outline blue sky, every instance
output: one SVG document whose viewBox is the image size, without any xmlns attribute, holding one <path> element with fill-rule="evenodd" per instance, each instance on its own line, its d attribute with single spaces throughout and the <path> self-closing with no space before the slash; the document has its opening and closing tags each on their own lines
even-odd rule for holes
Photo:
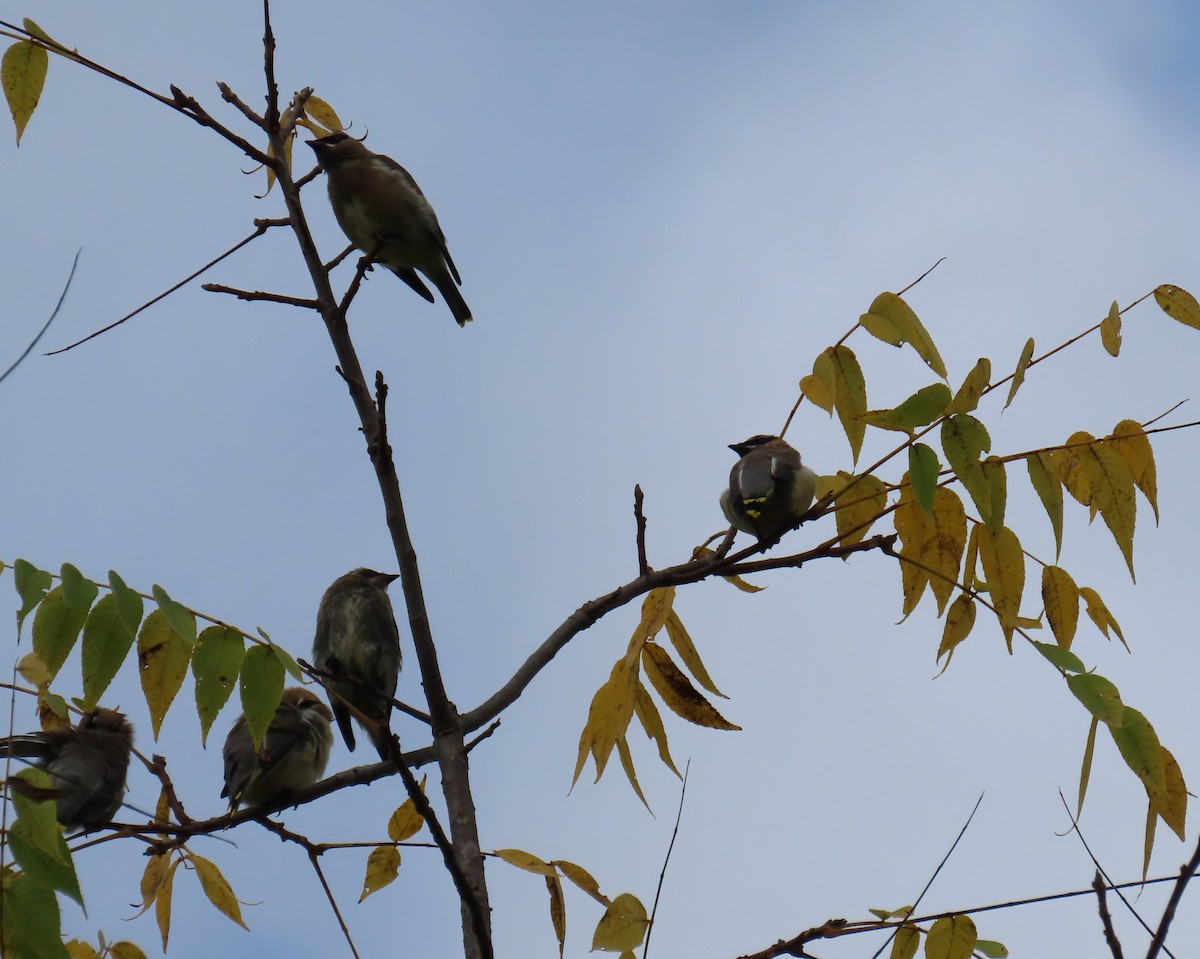
<svg viewBox="0 0 1200 959">
<path fill-rule="evenodd" d="M 350 321 L 366 369 L 383 369 L 392 388 L 392 439 L 450 694 L 465 711 L 490 693 L 577 605 L 635 576 L 632 486 L 646 490 L 651 563 L 674 564 L 723 523 L 716 499 L 733 461 L 725 444 L 780 426 L 815 355 L 849 328 L 878 292 L 902 288 L 942 256 L 947 260 L 907 297 L 939 344 L 955 388 L 980 355 L 1009 370 L 1028 336 L 1049 348 L 1165 281 L 1198 292 L 1194 12 L 1180 4 L 959 4 L 355 5 L 342 10 L 297 1 L 275 12 L 282 90 L 308 85 L 415 176 L 438 211 L 477 320 L 464 330 L 388 275 L 370 279 Z M 912 901 L 983 791 L 977 820 L 923 905 L 944 910 L 1087 886 L 1093 868 L 1067 827 L 1056 790 L 1073 796 L 1088 720 L 1051 670 L 984 622 L 935 682 L 940 625 L 927 601 L 902 625 L 897 569 L 880 555 L 763 576 L 770 589 L 751 597 L 714 582 L 683 591 L 677 603 L 742 733 L 670 727 L 676 760 L 692 759 L 691 786 L 653 940 L 661 955 L 740 955 L 825 920 Z M 32 356 L 3 386 L 0 556 L 164 586 L 178 599 L 307 654 L 321 590 L 350 567 L 394 568 L 375 486 L 323 328 L 308 314 L 206 294 L 195 284 L 115 331 L 61 357 Z M 130 311 L 283 209 L 245 159 L 192 124 L 69 64 L 58 61 L 20 149 L 3 146 L 4 357 L 16 356 L 45 319 L 81 246 L 80 270 L 46 345 L 62 346 Z M 566 795 L 587 703 L 626 644 L 637 610 L 625 609 L 578 637 L 504 716 L 501 730 L 471 757 L 484 843 L 582 863 L 608 891 L 653 896 L 679 788 L 643 744 L 634 746 L 653 819 L 613 772 Z M 1190 489 L 1196 434 L 1178 431 L 1157 441 L 1163 527 L 1140 502 L 1134 588 L 1107 531 L 1069 508 L 1064 565 L 1108 600 L 1134 650 L 1132 657 L 1083 625 L 1077 650 L 1153 720 L 1191 782 L 1200 763 L 1191 703 L 1198 658 L 1189 621 L 1197 508 Z M 130 3 L 117 10 L 72 1 L 10 8 L 4 19 L 31 16 L 59 40 L 157 90 L 175 82 L 229 122 L 213 82 L 228 81 L 252 107 L 262 103 L 259 5 Z M 1076 428 L 1104 434 L 1121 418 L 1149 419 L 1192 394 L 1200 340 L 1146 303 L 1127 315 L 1123 357 L 1113 362 L 1092 339 L 1035 372 L 1002 419 L 996 401 L 982 410 L 1001 454 L 1063 441 Z M 302 855 L 251 826 L 196 850 L 220 863 L 246 901 L 250 935 L 215 916 L 189 876 L 178 880 L 173 955 L 340 953 L 341 938 Z M 362 953 L 455 954 L 458 906 L 434 853 L 412 850 L 395 885 L 356 907 L 363 854 L 329 853 L 326 864 Z M 221 809 L 219 744 L 235 714 L 222 715 L 204 752 L 184 690 L 155 746 L 132 669 L 113 688 L 139 729 L 142 750 L 165 752 L 190 809 L 210 815 Z M 1105 867 L 1122 879 L 1139 875 L 1144 798 L 1109 741 L 1101 741 L 1082 826 Z M 90 918 L 67 908 L 69 928 L 156 945 L 151 917 L 126 924 L 143 861 L 133 845 L 81 855 Z M 987 915 L 980 932 L 1027 956 L 1102 945 L 1093 902 L 1082 900 Z M 497 865 L 489 868 L 498 954 L 553 954 L 541 880 Z M 386 781 L 283 816 L 317 839 L 377 839 L 402 790 Z M 294 242 L 277 231 L 205 277 L 235 286 L 306 293 Z M 856 337 L 873 407 L 893 404 L 932 379 L 916 357 Z M 807 406 L 788 434 L 818 473 L 854 468 L 839 426 Z M 1051 558 L 1050 527 L 1016 470 L 1009 515 L 1028 550 Z M 344 244 L 317 182 L 304 195 L 318 243 L 328 257 Z M 588 899 L 568 892 L 568 954 L 583 954 L 598 915 Z M 1196 950 L 1200 927 L 1188 898 L 1175 927 L 1178 956 Z M 1152 874 L 1173 870 L 1189 853 L 1161 829 Z M 861 938 L 813 950 L 826 957 L 867 955 Z M 153 805 L 153 781 L 134 770 L 130 801 Z M 1115 913 L 1128 951 L 1144 947 L 1126 914 Z M 824 524 L 791 535 L 796 550 L 825 539 Z M 413 669 L 401 675 L 400 696 L 420 701 Z M 1164 893 L 1151 889 L 1138 905 L 1156 919 Z M 406 746 L 424 743 L 419 726 L 400 725 Z M 859 465 L 895 444 L 876 437 Z M 339 744 L 330 771 L 352 763 Z"/>
</svg>

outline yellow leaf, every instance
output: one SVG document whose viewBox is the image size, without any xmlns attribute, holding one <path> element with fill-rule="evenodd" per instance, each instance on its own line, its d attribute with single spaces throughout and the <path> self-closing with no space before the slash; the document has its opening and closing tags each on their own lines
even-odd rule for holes
<svg viewBox="0 0 1200 959">
<path fill-rule="evenodd" d="M 1154 729 L 1142 713 L 1126 705 L 1123 715 L 1124 721 L 1120 727 L 1108 727 L 1121 754 L 1129 767 L 1141 781 L 1147 793 L 1151 809 L 1183 840 L 1186 806 L 1186 790 L 1178 766 L 1170 752 L 1162 746 Z"/>
<path fill-rule="evenodd" d="M 945 380 L 947 375 L 946 368 L 930 336 L 912 309 L 898 294 L 885 292 L 877 296 L 871 305 L 868 312 L 860 317 L 860 323 L 873 335 L 887 343 L 899 346 L 907 341 L 931 369 Z"/>
<path fill-rule="evenodd" d="M 100 959 L 100 954 L 91 944 L 81 940 L 73 939 L 65 943 L 66 952 L 69 959 Z"/>
<path fill-rule="evenodd" d="M 634 642 L 652 640 L 663 627 L 672 610 L 675 593 L 675 587 L 662 587 L 650 591 L 643 601 L 640 622 L 633 635 Z"/>
<path fill-rule="evenodd" d="M 550 916 L 558 944 L 560 959 L 564 953 L 566 926 L 565 905 L 561 883 L 557 876 L 552 877 L 546 876 L 545 881 L 549 897 Z"/>
<path fill-rule="evenodd" d="M 608 681 L 598 689 L 591 703 L 587 722 L 581 734 L 577 762 L 572 782 L 572 788 L 577 781 L 587 756 L 591 754 L 596 765 L 596 782 L 600 778 L 617 739 L 624 735 L 633 714 L 636 677 L 635 663 L 632 667 L 624 657 L 615 664 Z"/>
<path fill-rule="evenodd" d="M 833 410 L 833 402 L 834 394 L 832 381 L 822 378 L 815 373 L 802 377 L 799 384 L 802 393 L 814 404 L 831 415 Z"/>
<path fill-rule="evenodd" d="M 935 920 L 928 932 L 925 947 L 926 959 L 968 959 L 974 950 L 977 939 L 977 934 L 975 925 L 968 915 L 956 915 Z"/>
<path fill-rule="evenodd" d="M 989 504 L 987 525 L 994 534 L 1004 525 L 1007 497 L 1006 472 L 1004 462 L 998 457 L 990 456 L 980 462 L 989 495 Z"/>
<path fill-rule="evenodd" d="M 623 769 L 632 788 L 637 796 L 647 809 L 653 814 L 648 802 L 640 786 L 637 776 L 630 749 L 626 737 L 622 736 L 617 742 L 618 755 Z"/>
<path fill-rule="evenodd" d="M 943 634 L 936 658 L 939 662 L 944 654 L 947 658 L 943 671 L 948 667 L 956 646 L 966 639 L 974 625 L 976 613 L 976 604 L 968 594 L 960 594 L 951 605 L 947 614 Z"/>
<path fill-rule="evenodd" d="M 1094 757 L 1095 739 L 1099 721 L 1098 717 L 1093 715 L 1090 726 L 1081 768 L 1076 819 L 1081 814 Z"/>
<path fill-rule="evenodd" d="M 305 103 L 305 110 L 309 117 L 318 122 L 331 133 L 344 131 L 344 127 L 334 109 L 324 100 L 312 94 Z"/>
<path fill-rule="evenodd" d="M 15 43 L 8 48 L 0 61 L 0 80 L 16 130 L 16 142 L 18 147 L 26 126 L 39 102 L 48 68 L 48 54 L 45 48 L 27 40 Z"/>
<path fill-rule="evenodd" d="M 994 535 L 984 526 L 979 532 L 979 553 L 988 586 L 991 602 L 996 611 L 1010 654 L 1012 650 L 1012 634 L 1017 624 L 1025 580 L 1024 554 L 1016 534 L 1006 526 Z"/>
<path fill-rule="evenodd" d="M 1165 769 L 1165 791 L 1161 799 L 1162 805 L 1155 810 L 1166 824 L 1183 840 L 1185 832 L 1185 824 L 1188 795 L 1187 789 L 1180 766 L 1172 754 L 1165 747 L 1161 747 Z"/>
<path fill-rule="evenodd" d="M 968 374 L 960 388 L 945 411 L 949 414 L 960 413 L 968 413 L 977 408 L 980 398 L 990 383 L 991 373 L 991 364 L 989 358 L 983 357 L 977 361 L 975 366 Z"/>
<path fill-rule="evenodd" d="M 362 902 L 371 894 L 387 886 L 397 878 L 401 862 L 401 854 L 399 849 L 390 845 L 381 845 L 372 850 L 368 857 L 362 892 L 358 901 Z"/>
<path fill-rule="evenodd" d="M 1064 485 L 1081 504 L 1088 506 L 1094 516 L 1097 512 L 1101 515 L 1123 554 L 1132 578 L 1134 574 L 1132 553 L 1136 514 L 1133 476 L 1124 458 L 1109 444 L 1079 431 L 1068 439 L 1068 447 L 1055 451 Z"/>
<path fill-rule="evenodd" d="M 1109 628 L 1113 630 L 1127 650 L 1129 649 L 1119 625 L 1097 592 L 1089 587 L 1080 587 L 1079 593 L 1086 603 L 1086 611 L 1089 617 L 1106 638 L 1111 639 Z"/>
<path fill-rule="evenodd" d="M 1041 585 L 1043 602 L 1045 606 L 1047 618 L 1058 645 L 1066 649 L 1070 648 L 1077 628 L 1079 613 L 1079 590 L 1073 579 L 1067 571 L 1057 566 L 1047 566 L 1043 568 Z"/>
<path fill-rule="evenodd" d="M 387 826 L 388 837 L 394 842 L 403 842 L 419 832 L 424 824 L 423 819 L 410 796 L 393 813 L 389 819 Z M 424 791 L 424 778 L 421 784 L 422 791 Z"/>
<path fill-rule="evenodd" d="M 159 892 L 167 878 L 172 859 L 169 855 L 160 853 L 149 858 L 147 862 L 140 881 L 140 890 L 142 897 L 141 908 L 137 915 L 144 913 L 154 902 L 158 896 Z"/>
<path fill-rule="evenodd" d="M 1151 802 L 1147 810 L 1144 839 L 1144 854 L 1142 878 L 1143 882 L 1147 878 L 1154 842 L 1157 820 L 1157 816 Z"/>
<path fill-rule="evenodd" d="M 668 615 L 665 624 L 668 636 L 683 664 L 703 687 L 715 695 L 728 699 L 715 685 L 701 659 L 688 632 L 673 608 Z"/>
<path fill-rule="evenodd" d="M 1157 495 L 1156 469 L 1152 447 L 1143 427 L 1135 420 L 1125 419 L 1118 423 L 1109 438 L 1105 439 L 1105 445 L 1115 449 L 1126 463 L 1133 477 L 1134 483 L 1146 498 L 1154 512 L 1157 525 L 1159 518 Z"/>
<path fill-rule="evenodd" d="M 622 893 L 612 900 L 596 929 L 592 943 L 592 949 L 612 952 L 630 952 L 642 943 L 648 923 L 648 916 L 645 908 L 636 897 L 628 893 Z"/>
<path fill-rule="evenodd" d="M 1161 309 L 1174 319 L 1194 329 L 1200 329 L 1200 305 L 1191 294 L 1179 287 L 1165 283 L 1154 290 L 1154 296 Z"/>
<path fill-rule="evenodd" d="M 890 954 L 890 959 L 914 959 L 920 943 L 920 933 L 916 927 L 906 924 L 896 931 Z"/>
<path fill-rule="evenodd" d="M 25 655 L 17 664 L 18 671 L 29 684 L 43 689 L 49 686 L 54 677 L 41 658 L 37 653 L 32 652 Z"/>
<path fill-rule="evenodd" d="M 861 418 L 867 407 L 865 379 L 853 350 L 843 345 L 830 348 L 827 352 L 834 384 L 834 405 L 851 448 L 853 459 L 857 461 L 865 435 L 865 424 Z"/>
<path fill-rule="evenodd" d="M 904 615 L 908 615 L 915 607 L 927 582 L 937 601 L 939 616 L 943 613 L 955 589 L 967 539 L 965 511 L 957 494 L 943 486 L 935 489 L 932 516 L 925 512 L 916 499 L 911 483 L 902 482 L 901 497 L 895 514 L 896 528 L 903 544 L 900 553 L 904 594 Z"/>
<path fill-rule="evenodd" d="M 163 952 L 166 953 L 169 938 L 173 885 L 173 878 L 182 860 L 177 859 L 172 861 L 159 886 L 158 893 L 155 899 L 155 915 L 157 924 L 159 928 Z"/>
<path fill-rule="evenodd" d="M 682 778 L 669 753 L 666 733 L 659 711 L 642 683 L 638 681 L 635 691 L 635 713 L 647 734 L 657 745 L 659 757 L 666 766 Z"/>
<path fill-rule="evenodd" d="M 1027 368 L 1032 358 L 1035 347 L 1035 340 L 1031 337 L 1026 341 L 1013 374 L 1004 409 L 1007 409 L 1012 402 L 1018 390 L 1024 381 Z"/>
<path fill-rule="evenodd" d="M 202 890 L 211 903 L 225 916 L 243 928 L 249 930 L 242 918 L 238 901 L 228 882 L 215 864 L 201 856 L 191 853 L 188 857 L 196 871 Z"/>
<path fill-rule="evenodd" d="M 721 577 L 727 582 L 734 586 L 740 591 L 748 593 L 756 593 L 765 589 L 765 586 L 757 586 L 750 583 L 739 576 L 735 575 L 729 575 Z"/>
<path fill-rule="evenodd" d="M 840 470 L 837 475 L 839 492 L 835 494 L 835 519 L 842 546 L 862 542 L 873 524 L 887 508 L 887 489 L 885 484 L 873 475 L 856 476 Z"/>
<path fill-rule="evenodd" d="M 554 860 L 552 864 L 567 878 L 588 895 L 601 904 L 607 906 L 609 902 L 608 898 L 601 893 L 598 883 L 586 869 L 572 862 L 561 860 Z"/>
<path fill-rule="evenodd" d="M 1121 345 L 1121 318 L 1118 303 L 1114 300 L 1106 317 L 1100 324 L 1100 334 L 1103 347 L 1112 357 L 1118 357 Z"/>
<path fill-rule="evenodd" d="M 515 848 L 495 849 L 496 857 L 517 868 L 533 873 L 545 876 L 557 876 L 556 870 L 553 866 L 533 854 Z"/>
<path fill-rule="evenodd" d="M 647 677 L 667 706 L 679 716 L 695 724 L 711 728 L 727 730 L 737 730 L 741 728 L 727 721 L 694 687 L 683 672 L 676 666 L 665 649 L 655 643 L 647 643 L 642 652 L 642 667 Z"/>
<path fill-rule="evenodd" d="M 154 737 L 157 741 L 163 718 L 187 674 L 192 647 L 172 626 L 161 609 L 155 609 L 146 617 L 139 632 L 137 643 L 139 669 L 142 688 L 150 710 Z"/>
<path fill-rule="evenodd" d="M 940 437 L 944 454 L 949 465 L 966 488 L 984 523 L 991 522 L 992 495 L 981 460 L 982 454 L 991 450 L 991 441 L 988 432 L 982 423 L 969 414 L 956 414 L 943 421 L 940 430 Z"/>
</svg>

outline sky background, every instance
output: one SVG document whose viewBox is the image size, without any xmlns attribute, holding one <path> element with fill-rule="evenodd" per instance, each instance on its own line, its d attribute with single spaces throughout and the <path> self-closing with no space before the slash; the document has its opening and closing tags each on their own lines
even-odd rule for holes
<svg viewBox="0 0 1200 959">
<path fill-rule="evenodd" d="M 1166 281 L 1197 292 L 1197 12 L 1189 3 L 963 3 L 353 4 L 340 9 L 299 0 L 276 7 L 277 71 L 284 95 L 307 85 L 415 175 L 438 212 L 476 320 L 465 330 L 385 273 L 372 276 L 350 321 L 364 367 L 387 375 L 393 446 L 448 688 L 463 712 L 481 702 L 578 605 L 636 576 L 632 487 L 645 489 L 650 562 L 670 566 L 724 524 L 716 501 L 734 459 L 725 444 L 779 429 L 815 356 L 849 329 L 880 291 L 903 288 L 943 256 L 946 262 L 906 296 L 939 345 L 955 389 L 981 355 L 1005 376 L 1028 337 L 1049 349 Z M 1089 718 L 1047 664 L 1019 643 L 1013 656 L 985 616 L 942 677 L 934 660 L 942 629 L 929 598 L 901 625 L 897 566 L 871 554 L 759 577 L 768 590 L 750 597 L 718 581 L 682 590 L 676 603 L 742 732 L 712 732 L 667 720 L 675 760 L 693 761 L 682 823 L 660 902 L 653 955 L 727 957 L 758 950 L 818 923 L 913 902 L 983 792 L 976 820 L 921 906 L 930 913 L 1088 887 L 1093 871 L 1057 796 L 1074 797 Z M 1 386 L 0 558 L 163 586 L 178 600 L 308 655 L 319 596 L 335 576 L 360 565 L 394 570 L 378 492 L 322 324 L 310 313 L 205 293 L 195 283 L 122 327 L 63 356 L 34 355 Z M 1 367 L 20 353 L 48 316 L 80 247 L 79 272 L 43 347 L 60 347 L 123 316 L 283 210 L 244 156 L 189 121 L 74 65 L 58 60 L 19 150 L 0 136 Z M 635 603 L 576 638 L 503 716 L 501 729 L 471 755 L 483 844 L 583 864 L 606 890 L 652 900 L 679 801 L 679 784 L 636 732 L 631 739 L 652 817 L 614 769 L 567 792 L 586 709 L 638 620 Z M 1062 564 L 1108 601 L 1134 654 L 1082 623 L 1074 649 L 1149 717 L 1195 789 L 1200 762 L 1195 722 L 1195 465 L 1200 433 L 1181 430 L 1156 439 L 1162 527 L 1139 501 L 1135 588 L 1107 530 L 1069 502 Z M 254 134 L 215 92 L 226 81 L 255 109 L 262 104 L 260 5 L 217 0 L 201 5 L 129 1 L 117 6 L 65 1 L 6 7 L 2 19 L 33 18 L 56 39 L 160 92 L 174 82 L 251 139 Z M 1108 358 L 1095 335 L 1035 370 L 1004 417 L 1000 390 L 980 410 L 1001 455 L 1156 416 L 1194 395 L 1200 339 L 1146 302 L 1126 315 L 1121 359 Z M 221 865 L 244 901 L 249 935 L 210 909 L 192 875 L 176 877 L 172 956 L 346 955 L 346 947 L 303 853 L 250 824 L 193 848 Z M 415 849 L 394 884 L 358 906 L 365 854 L 333 851 L 324 863 L 362 956 L 458 954 L 458 905 L 436 853 Z M 221 745 L 237 706 L 221 714 L 203 751 L 186 685 L 155 743 L 131 666 L 105 700 L 130 712 L 143 752 L 165 752 L 181 796 L 196 817 L 220 812 Z M 1140 877 L 1145 794 L 1102 732 L 1082 825 L 1095 854 L 1116 879 Z M 159 947 L 152 916 L 133 920 L 142 848 L 125 841 L 77 857 L 90 913 L 64 907 L 68 930 Z M 979 932 L 1020 956 L 1105 953 L 1092 898 L 980 915 Z M 500 864 L 488 866 L 498 956 L 554 956 L 543 881 Z M 378 839 L 404 791 L 389 779 L 281 817 L 317 841 Z M 209 273 L 208 281 L 306 296 L 305 276 L 291 234 L 276 230 Z M 898 352 L 859 333 L 851 342 L 866 371 L 870 406 L 892 406 L 934 378 L 910 349 Z M 840 426 L 806 403 L 788 436 L 820 474 L 855 468 Z M 1030 552 L 1051 561 L 1054 538 L 1020 468 L 1011 470 L 1009 520 Z M 318 245 L 329 258 L 345 245 L 318 181 L 303 193 Z M 599 907 L 568 888 L 568 955 L 586 953 Z M 1200 951 L 1200 912 L 1190 891 L 1172 931 L 1176 956 Z M 1161 827 L 1151 876 L 1175 871 L 1197 841 L 1194 820 L 1184 846 Z M 813 946 L 821 958 L 871 956 L 883 939 L 858 937 Z M 1110 899 L 1127 955 L 1145 951 L 1146 934 Z M 133 768 L 129 801 L 151 809 L 158 793 L 149 774 Z M 796 552 L 827 538 L 831 519 L 793 532 L 784 545 Z M 1153 925 L 1166 895 L 1159 885 L 1136 901 Z M 400 676 L 400 698 L 421 702 L 415 667 Z M 860 468 L 898 444 L 870 435 Z M 418 724 L 396 724 L 406 748 L 427 742 Z M 78 695 L 77 658 L 56 687 Z M 14 662 L 23 652 L 11 627 L 0 634 Z M 329 771 L 353 764 L 339 742 Z M 15 726 L 35 721 L 22 698 Z M 1040 613 L 1034 586 L 1021 612 Z M 1191 403 L 1170 421 L 1200 419 Z"/>
</svg>

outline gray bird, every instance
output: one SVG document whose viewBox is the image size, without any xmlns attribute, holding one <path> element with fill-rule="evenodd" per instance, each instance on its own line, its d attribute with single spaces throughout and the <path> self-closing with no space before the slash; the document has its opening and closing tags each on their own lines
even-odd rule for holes
<svg viewBox="0 0 1200 959">
<path fill-rule="evenodd" d="M 418 274 L 418 270 L 438 289 L 460 327 L 472 319 L 471 312 L 458 289 L 462 282 L 433 209 L 412 176 L 391 158 L 370 151 L 359 141 L 341 132 L 308 142 L 327 176 L 329 197 L 337 221 L 354 246 L 386 266 L 423 298 L 434 303 L 433 295 Z"/>
<path fill-rule="evenodd" d="M 273 804 L 295 791 L 315 783 L 323 776 L 332 748 L 331 714 L 327 706 L 311 690 L 301 687 L 284 689 L 281 701 L 263 739 L 261 751 L 256 753 L 245 716 L 240 716 L 229 732 L 223 750 L 225 784 L 220 796 L 229 799 L 231 812 L 241 804 L 252 806 Z"/>
<path fill-rule="evenodd" d="M 133 743 L 133 728 L 124 715 L 111 709 L 100 708 L 83 715 L 75 727 L 61 727 L 0 740 L 0 756 L 37 758 L 36 765 L 49 773 L 53 789 L 43 797 L 56 799 L 56 818 L 68 830 L 91 828 L 110 822 L 122 803 L 126 790 L 126 781 Z"/>
<path fill-rule="evenodd" d="M 760 434 L 728 447 L 741 457 L 731 470 L 728 489 L 720 496 L 721 508 L 731 525 L 762 540 L 774 539 L 796 525 L 812 503 L 815 489 L 816 473 L 802 464 L 799 452 L 775 435 Z"/>
<path fill-rule="evenodd" d="M 313 646 L 313 664 L 322 676 L 338 726 L 349 750 L 354 751 L 355 740 L 351 717 L 356 709 L 367 721 L 355 716 L 371 738 L 381 758 L 388 758 L 389 720 L 401 665 L 399 637 L 387 586 L 399 576 L 360 568 L 337 578 L 325 592 L 319 606 Z"/>
</svg>

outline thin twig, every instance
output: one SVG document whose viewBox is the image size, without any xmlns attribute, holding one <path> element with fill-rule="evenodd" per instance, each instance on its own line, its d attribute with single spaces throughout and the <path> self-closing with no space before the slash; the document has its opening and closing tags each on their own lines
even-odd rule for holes
<svg viewBox="0 0 1200 959">
<path fill-rule="evenodd" d="M 206 292 L 220 293 L 234 296 L 245 301 L 259 301 L 272 302 L 314 310 L 320 310 L 321 304 L 316 299 L 295 297 L 289 295 L 262 291 L 251 291 L 215 283 L 206 283 L 201 286 Z"/>
<path fill-rule="evenodd" d="M 81 248 L 75 255 L 70 272 L 61 294 L 50 316 L 41 329 L 25 350 L 17 359 L 0 377 L 1 383 L 19 366 L 35 347 L 56 317 L 64 301 L 71 284 L 81 253 Z"/>
<path fill-rule="evenodd" d="M 655 923 L 655 919 L 667 869 L 679 831 L 690 768 L 690 758 L 685 766 L 677 812 L 677 816 L 660 874 L 648 923 L 643 952 L 643 959 L 648 959 L 648 952 L 651 936 Z"/>
<path fill-rule="evenodd" d="M 1190 860 L 1182 867 L 1148 951 L 1146 959 L 1154 959 L 1160 950 L 1171 954 L 1164 944 L 1179 903 L 1186 888 L 1200 866 L 1200 841 L 1197 846 Z"/>
<path fill-rule="evenodd" d="M 120 325 L 176 291 L 243 247 L 266 231 L 271 226 L 285 225 L 289 222 L 286 218 L 278 220 L 261 219 L 255 221 L 257 230 L 185 278 L 116 321 L 67 346 L 46 354 L 50 356 L 68 351 Z"/>
</svg>

